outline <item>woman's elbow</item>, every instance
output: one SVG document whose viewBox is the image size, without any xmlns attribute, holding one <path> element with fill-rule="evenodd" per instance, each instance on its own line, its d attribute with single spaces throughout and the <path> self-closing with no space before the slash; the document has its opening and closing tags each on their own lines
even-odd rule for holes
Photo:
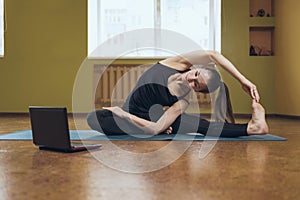
<svg viewBox="0 0 300 200">
<path fill-rule="evenodd" d="M 217 51 L 213 50 L 208 50 L 207 52 L 209 56 L 214 58 L 215 57 L 221 54 Z"/>
<path fill-rule="evenodd" d="M 215 62 L 217 59 L 221 54 L 217 51 L 213 50 L 209 50 L 208 52 L 207 50 L 207 53 L 209 57 L 209 59 L 213 62 Z"/>
</svg>

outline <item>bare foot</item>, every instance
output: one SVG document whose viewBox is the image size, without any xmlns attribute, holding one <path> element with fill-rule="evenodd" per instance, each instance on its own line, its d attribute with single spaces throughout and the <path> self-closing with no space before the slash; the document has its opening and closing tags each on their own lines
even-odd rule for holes
<svg viewBox="0 0 300 200">
<path fill-rule="evenodd" d="M 258 103 L 253 100 L 252 105 L 252 119 L 249 121 L 247 129 L 247 133 L 250 135 L 255 134 L 267 134 L 269 131 L 269 129 L 265 119 L 265 111 L 261 104 Z"/>
</svg>

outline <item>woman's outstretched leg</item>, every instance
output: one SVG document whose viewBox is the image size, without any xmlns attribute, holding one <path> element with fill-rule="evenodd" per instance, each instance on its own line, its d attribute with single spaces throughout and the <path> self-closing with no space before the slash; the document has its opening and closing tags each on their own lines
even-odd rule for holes
<svg viewBox="0 0 300 200">
<path fill-rule="evenodd" d="M 236 124 L 217 122 L 210 122 L 206 120 L 200 118 L 200 116 L 193 115 L 187 114 L 183 114 L 178 118 L 176 120 L 172 125 L 173 130 L 172 132 L 173 134 L 180 133 L 184 133 L 195 132 L 211 136 L 230 137 L 234 137 L 245 136 L 255 134 L 265 134 L 269 132 L 268 126 L 265 119 L 265 111 L 263 107 L 258 103 L 254 101 L 252 104 L 252 118 L 249 123 L 243 124 Z M 195 124 L 198 124 L 198 127 L 195 127 Z"/>
</svg>

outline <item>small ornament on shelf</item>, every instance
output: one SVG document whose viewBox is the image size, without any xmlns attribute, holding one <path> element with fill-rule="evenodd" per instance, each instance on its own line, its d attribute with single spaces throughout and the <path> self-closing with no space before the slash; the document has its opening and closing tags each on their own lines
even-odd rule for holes
<svg viewBox="0 0 300 200">
<path fill-rule="evenodd" d="M 262 47 L 251 45 L 250 48 L 250 53 L 249 51 L 250 56 L 272 56 L 273 54 L 272 50 L 267 49 L 266 47 Z"/>
<path fill-rule="evenodd" d="M 262 17 L 266 16 L 265 15 L 265 10 L 263 9 L 259 9 L 257 12 L 257 16 Z"/>
<path fill-rule="evenodd" d="M 256 56 L 259 54 L 257 54 L 253 45 L 251 45 L 250 48 L 250 56 Z"/>
</svg>

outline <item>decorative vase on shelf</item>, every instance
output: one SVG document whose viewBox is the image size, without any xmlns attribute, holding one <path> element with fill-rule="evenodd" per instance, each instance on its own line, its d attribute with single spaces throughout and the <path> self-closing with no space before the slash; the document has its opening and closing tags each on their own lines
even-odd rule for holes
<svg viewBox="0 0 300 200">
<path fill-rule="evenodd" d="M 253 45 L 251 45 L 250 48 L 250 56 L 257 56 L 257 54 Z"/>
<path fill-rule="evenodd" d="M 262 17 L 266 16 L 265 15 L 265 10 L 263 9 L 259 9 L 257 12 L 257 16 Z"/>
</svg>

